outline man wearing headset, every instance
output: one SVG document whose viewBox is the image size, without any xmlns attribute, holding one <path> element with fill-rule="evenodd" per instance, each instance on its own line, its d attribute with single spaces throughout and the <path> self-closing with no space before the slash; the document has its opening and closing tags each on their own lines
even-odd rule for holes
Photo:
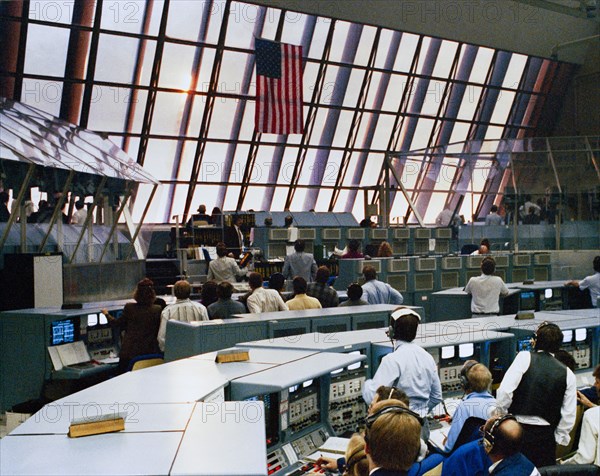
<svg viewBox="0 0 600 476">
<path fill-rule="evenodd" d="M 475 417 L 486 421 L 496 408 L 496 399 L 490 394 L 490 388 L 492 381 L 492 375 L 486 366 L 474 360 L 467 360 L 461 370 L 460 378 L 465 394 L 464 398 L 458 405 L 452 417 L 452 423 L 445 444 L 445 451 L 448 452 L 452 451 L 465 422 L 470 417 Z"/>
<path fill-rule="evenodd" d="M 482 443 L 486 452 L 491 460 L 492 464 L 489 469 L 490 474 L 496 476 L 539 476 L 540 473 L 530 460 L 525 457 L 521 452 L 523 437 L 523 429 L 516 419 L 513 415 L 508 414 L 501 416 L 496 416 L 489 419 L 485 424 L 483 428 L 483 436 Z"/>
<path fill-rule="evenodd" d="M 367 380 L 363 387 L 362 394 L 366 403 L 370 404 L 377 390 L 381 385 L 397 387 L 405 391 L 410 401 L 410 409 L 423 418 L 438 404 L 442 402 L 442 392 L 436 363 L 431 355 L 423 348 L 413 343 L 420 320 L 419 314 L 409 308 L 399 308 L 391 313 L 388 334 L 394 345 L 394 351 L 383 358 L 373 379 Z M 426 420 L 422 435 L 425 442 L 429 437 L 429 429 Z"/>
<path fill-rule="evenodd" d="M 525 351 L 519 352 L 506 373 L 497 392 L 497 402 L 499 408 L 514 415 L 523 428 L 523 454 L 533 462 L 536 467 L 555 465 L 556 444 L 567 445 L 571 439 L 569 433 L 575 422 L 577 399 L 575 374 L 553 356 L 559 349 L 564 334 L 556 324 L 544 322 L 537 328 L 534 338 L 534 352 Z"/>
</svg>

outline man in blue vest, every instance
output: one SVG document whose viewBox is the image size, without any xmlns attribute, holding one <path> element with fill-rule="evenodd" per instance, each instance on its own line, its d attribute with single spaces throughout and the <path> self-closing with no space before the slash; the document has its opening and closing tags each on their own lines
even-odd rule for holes
<svg viewBox="0 0 600 476">
<path fill-rule="evenodd" d="M 577 400 L 576 389 L 576 378 L 572 371 L 553 356 L 559 349 L 563 339 L 563 333 L 556 324 L 544 322 L 537 329 L 534 338 L 534 351 L 520 351 L 507 371 L 497 392 L 498 407 L 514 415 L 523 428 L 523 454 L 537 467 L 552 465 L 556 464 L 555 458 L 556 444 L 567 445 L 571 439 L 569 433 L 575 422 Z"/>
</svg>

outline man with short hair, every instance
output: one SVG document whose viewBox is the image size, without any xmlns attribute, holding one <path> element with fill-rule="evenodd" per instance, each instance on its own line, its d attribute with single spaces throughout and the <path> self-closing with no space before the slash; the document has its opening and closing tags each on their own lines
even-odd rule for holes
<svg viewBox="0 0 600 476">
<path fill-rule="evenodd" d="M 500 409 L 512 413 L 523 427 L 524 432 L 523 453 L 538 467 L 555 465 L 556 444 L 567 445 L 570 440 L 570 433 L 575 421 L 577 401 L 576 390 L 576 379 L 572 371 L 554 357 L 563 340 L 563 333 L 556 324 L 545 322 L 538 327 L 534 337 L 534 351 L 520 351 L 508 369 L 497 392 L 497 402 Z"/>
<path fill-rule="evenodd" d="M 174 288 L 174 293 L 176 298 L 176 302 L 165 307 L 161 314 L 161 322 L 157 338 L 160 350 L 164 352 L 167 321 L 173 319 L 184 322 L 201 321 L 209 320 L 206 308 L 200 303 L 191 301 L 189 297 L 191 293 L 191 285 L 186 280 L 180 280 L 175 283 Z"/>
<path fill-rule="evenodd" d="M 338 307 L 353 306 L 357 306 L 369 304 L 365 300 L 361 299 L 363 294 L 363 290 L 361 286 L 357 283 L 351 283 L 347 289 L 347 293 L 348 299 L 345 301 L 340 303 Z"/>
<path fill-rule="evenodd" d="M 304 251 L 306 245 L 304 240 L 296 240 L 294 243 L 295 252 L 285 257 L 282 273 L 286 279 L 291 279 L 297 276 L 303 277 L 307 283 L 314 281 L 317 270 L 317 265 L 313 255 Z"/>
<path fill-rule="evenodd" d="M 505 415 L 501 416 L 495 416 L 486 421 L 484 427 L 483 444 L 484 448 L 492 462 L 489 471 L 490 475 L 499 476 L 540 476 L 539 472 L 532 462 L 524 455 L 521 452 L 523 437 L 523 428 L 512 415 Z"/>
<path fill-rule="evenodd" d="M 293 285 L 294 297 L 286 302 L 289 310 L 295 310 L 318 309 L 322 308 L 321 304 L 318 299 L 307 295 L 307 282 L 302 276 L 296 276 L 293 281 Z"/>
<path fill-rule="evenodd" d="M 566 285 L 570 285 L 578 287 L 581 290 L 589 289 L 590 294 L 593 307 L 598 307 L 598 299 L 600 299 L 600 255 L 594 258 L 593 263 L 593 267 L 595 274 L 588 276 L 581 281 L 573 280 L 567 282 Z"/>
<path fill-rule="evenodd" d="M 384 356 L 373 378 L 366 381 L 363 386 L 362 393 L 365 403 L 370 404 L 377 390 L 381 385 L 394 386 L 403 390 L 407 395 L 410 401 L 410 408 L 424 418 L 436 405 L 442 402 L 441 385 L 436 364 L 431 354 L 421 347 L 413 342 L 416 336 L 418 326 L 420 322 L 420 316 L 413 310 L 406 308 L 399 308 L 390 314 L 390 339 L 395 340 L 394 351 Z M 423 439 L 428 439 L 428 428 L 424 428 Z"/>
<path fill-rule="evenodd" d="M 84 207 L 85 205 L 83 199 L 80 199 L 75 202 L 75 206 L 76 210 L 73 214 L 71 220 L 71 224 L 78 225 L 83 225 L 87 217 L 87 212 Z"/>
<path fill-rule="evenodd" d="M 419 415 L 408 409 L 404 403 L 398 400 L 384 400 L 374 405 L 371 414 L 366 418 L 365 439 L 365 450 L 369 464 L 370 476 L 401 476 L 406 474 L 418 457 L 421 447 L 420 437 L 421 433 L 421 420 Z"/>
<path fill-rule="evenodd" d="M 472 296 L 471 309 L 473 317 L 477 317 L 493 315 L 498 315 L 500 310 L 499 303 L 499 297 L 508 295 L 509 291 L 502 279 L 498 276 L 494 276 L 495 266 L 495 260 L 491 257 L 485 257 L 481 263 L 481 269 L 482 273 L 480 276 L 471 278 L 463 290 Z"/>
<path fill-rule="evenodd" d="M 485 220 L 485 224 L 486 226 L 493 225 L 497 226 L 502 225 L 504 221 L 502 215 L 501 217 L 498 213 L 498 206 L 494 205 L 491 206 L 490 213 L 486 216 Z"/>
<path fill-rule="evenodd" d="M 213 280 L 218 282 L 222 281 L 235 282 L 237 278 L 245 275 L 247 271 L 247 267 L 240 268 L 234 258 L 228 257 L 228 249 L 224 242 L 218 242 L 216 248 L 217 258 L 209 262 L 207 280 Z"/>
<path fill-rule="evenodd" d="M 244 304 L 238 301 L 233 301 L 231 298 L 233 292 L 233 288 L 232 284 L 226 281 L 222 281 L 217 286 L 217 293 L 218 301 L 208 306 L 207 310 L 210 319 L 227 319 L 236 314 L 242 314 L 246 312 Z"/>
<path fill-rule="evenodd" d="M 317 270 L 315 278 L 315 282 L 308 284 L 307 291 L 307 295 L 318 299 L 322 307 L 322 308 L 337 307 L 339 303 L 339 298 L 336 290 L 327 284 L 330 276 L 330 270 L 325 266 L 320 266 Z"/>
<path fill-rule="evenodd" d="M 458 437 L 467 419 L 471 417 L 479 418 L 486 421 L 496 407 L 496 399 L 491 395 L 490 390 L 492 379 L 491 373 L 486 366 L 474 360 L 467 360 L 462 367 L 460 376 L 465 395 L 458 405 L 452 417 L 451 427 L 446 440 L 444 450 L 448 452 L 453 450 Z"/>
<path fill-rule="evenodd" d="M 363 269 L 363 275 L 366 282 L 362 285 L 363 295 L 363 299 L 369 304 L 395 304 L 399 305 L 403 303 L 403 298 L 402 294 L 387 283 L 377 280 L 377 274 L 373 265 L 366 265 Z"/>
<path fill-rule="evenodd" d="M 289 310 L 278 291 L 273 289 L 265 289 L 262 285 L 262 277 L 259 273 L 253 272 L 249 274 L 249 283 L 252 293 L 247 299 L 246 304 L 250 313 L 258 313 Z"/>
</svg>

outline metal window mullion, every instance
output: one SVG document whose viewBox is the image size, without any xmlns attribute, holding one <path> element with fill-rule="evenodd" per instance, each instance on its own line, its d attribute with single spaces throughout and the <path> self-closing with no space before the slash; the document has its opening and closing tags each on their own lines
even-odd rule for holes
<svg viewBox="0 0 600 476">
<path fill-rule="evenodd" d="M 363 112 L 371 85 L 373 73 L 373 68 L 377 55 L 382 29 L 377 27 L 376 33 L 370 53 L 366 71 L 361 85 L 361 89 L 356 102 L 356 107 L 354 111 L 349 132 L 341 159 L 339 172 L 338 172 L 335 184 L 335 190 L 330 200 L 328 211 L 333 211 L 339 195 L 339 187 L 344 181 L 354 149 L 356 144 L 357 136 L 363 116 Z"/>
<path fill-rule="evenodd" d="M 72 264 L 75 258 L 80 245 L 84 235 L 89 231 L 90 231 L 89 235 L 91 236 L 91 231 L 87 229 L 89 225 L 91 227 L 93 214 L 95 208 L 101 199 L 104 187 L 107 181 L 107 177 L 102 177 L 99 184 L 94 197 L 93 201 L 91 205 L 87 211 L 86 218 L 82 226 L 82 228 L 70 259 L 68 264 Z M 88 241 L 88 250 L 91 245 L 91 241 Z"/>
<path fill-rule="evenodd" d="M 332 43 L 336 21 L 334 18 L 330 24 L 317 76 L 309 109 L 305 120 L 304 131 L 298 149 L 296 160 L 288 188 L 288 192 L 284 206 L 284 210 L 289 210 L 294 196 L 296 186 L 299 180 L 314 127 L 316 117 L 321 99 Z"/>
<path fill-rule="evenodd" d="M 159 79 L 165 40 L 170 0 L 164 0 L 163 7 L 157 40 L 153 64 L 150 79 L 147 100 L 145 108 L 139 147 L 137 157 L 137 163 L 143 165 L 148 145 L 148 138 L 152 123 Z"/>
<path fill-rule="evenodd" d="M 101 263 L 106 252 L 115 233 L 120 218 L 127 203 L 131 196 L 130 184 L 128 183 L 120 204 L 116 214 L 113 218 L 113 222 L 107 238 L 104 245 L 98 262 Z M 115 253 L 115 260 L 117 257 L 117 253 Z"/>
<path fill-rule="evenodd" d="M 145 204 L 143 211 L 138 224 L 132 236 L 130 241 L 131 245 L 125 257 L 125 261 L 129 259 L 135 248 L 136 241 L 140 232 L 146 216 L 149 210 L 151 204 L 154 198 L 156 191 L 158 188 L 158 184 L 154 184 L 150 195 L 148 199 Z M 179 227 L 176 227 L 177 233 L 179 232 Z M 126 216 L 127 219 L 127 210 L 125 210 Z"/>
<path fill-rule="evenodd" d="M 210 81 L 207 93 L 207 98 L 204 110 L 194 157 L 190 178 L 191 183 L 187 193 L 184 209 L 182 221 L 186 221 L 191 209 L 191 204 L 194 194 L 203 159 L 206 146 L 206 140 L 211 122 L 212 115 L 216 98 L 216 91 L 220 74 L 225 45 L 225 39 L 228 26 L 228 22 L 230 14 L 231 0 L 227 0 L 224 11 L 212 68 Z"/>
<path fill-rule="evenodd" d="M 15 200 L 19 206 L 23 201 L 26 191 L 28 190 L 29 184 L 34 174 L 35 170 L 35 164 L 30 164 L 26 175 L 24 179 L 18 194 Z M 0 237 L 0 250 L 2 250 L 7 239 L 12 226 L 16 220 L 17 214 L 15 213 L 11 213 L 7 222 L 5 226 L 3 234 Z M 24 215 L 19 215 L 22 217 Z"/>
<path fill-rule="evenodd" d="M 28 29 L 29 23 L 29 18 L 28 16 L 30 4 L 29 0 L 22 1 L 22 20 L 20 24 L 19 42 L 16 67 L 15 70 L 16 74 L 14 82 L 13 97 L 16 100 L 20 101 L 22 93 L 24 68 L 26 51 Z"/>
</svg>

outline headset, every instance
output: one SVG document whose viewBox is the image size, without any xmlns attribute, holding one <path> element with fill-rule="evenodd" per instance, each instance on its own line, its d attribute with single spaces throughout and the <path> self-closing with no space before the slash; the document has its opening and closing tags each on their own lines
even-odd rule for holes
<svg viewBox="0 0 600 476">
<path fill-rule="evenodd" d="M 535 346 L 537 339 L 538 334 L 541 329 L 552 326 L 557 328 L 560 329 L 558 325 L 554 323 L 547 321 L 543 321 L 537 328 L 531 340 L 532 345 L 535 349 Z"/>
<path fill-rule="evenodd" d="M 469 373 L 473 367 L 479 364 L 479 362 L 472 360 L 468 360 L 461 369 L 459 377 L 461 385 L 465 392 L 470 387 L 470 383 L 468 377 Z"/>
<path fill-rule="evenodd" d="M 395 333 L 395 324 L 398 319 L 407 316 L 415 316 L 420 324 L 421 317 L 418 313 L 411 309 L 405 307 L 401 307 L 394 310 L 390 315 L 388 330 L 386 332 L 387 336 L 392 340 L 392 344 L 396 338 Z"/>
<path fill-rule="evenodd" d="M 364 437 L 367 444 L 369 443 L 369 431 L 377 419 L 382 415 L 389 413 L 403 414 L 407 414 L 417 419 L 417 420 L 422 427 L 424 424 L 424 419 L 415 412 L 406 407 L 398 405 L 390 405 L 372 414 L 367 416 L 364 420 L 365 430 Z"/>
<path fill-rule="evenodd" d="M 349 456 L 344 466 L 344 475 L 349 474 L 354 466 L 363 460 L 367 458 L 364 445 L 360 444 Z"/>
<path fill-rule="evenodd" d="M 496 438 L 494 434 L 503 422 L 508 420 L 512 420 L 517 421 L 514 415 L 510 414 L 506 414 L 495 420 L 490 429 L 485 431 L 485 425 L 481 427 L 482 432 L 483 436 L 482 441 L 486 453 L 491 453 L 494 447 Z"/>
</svg>

